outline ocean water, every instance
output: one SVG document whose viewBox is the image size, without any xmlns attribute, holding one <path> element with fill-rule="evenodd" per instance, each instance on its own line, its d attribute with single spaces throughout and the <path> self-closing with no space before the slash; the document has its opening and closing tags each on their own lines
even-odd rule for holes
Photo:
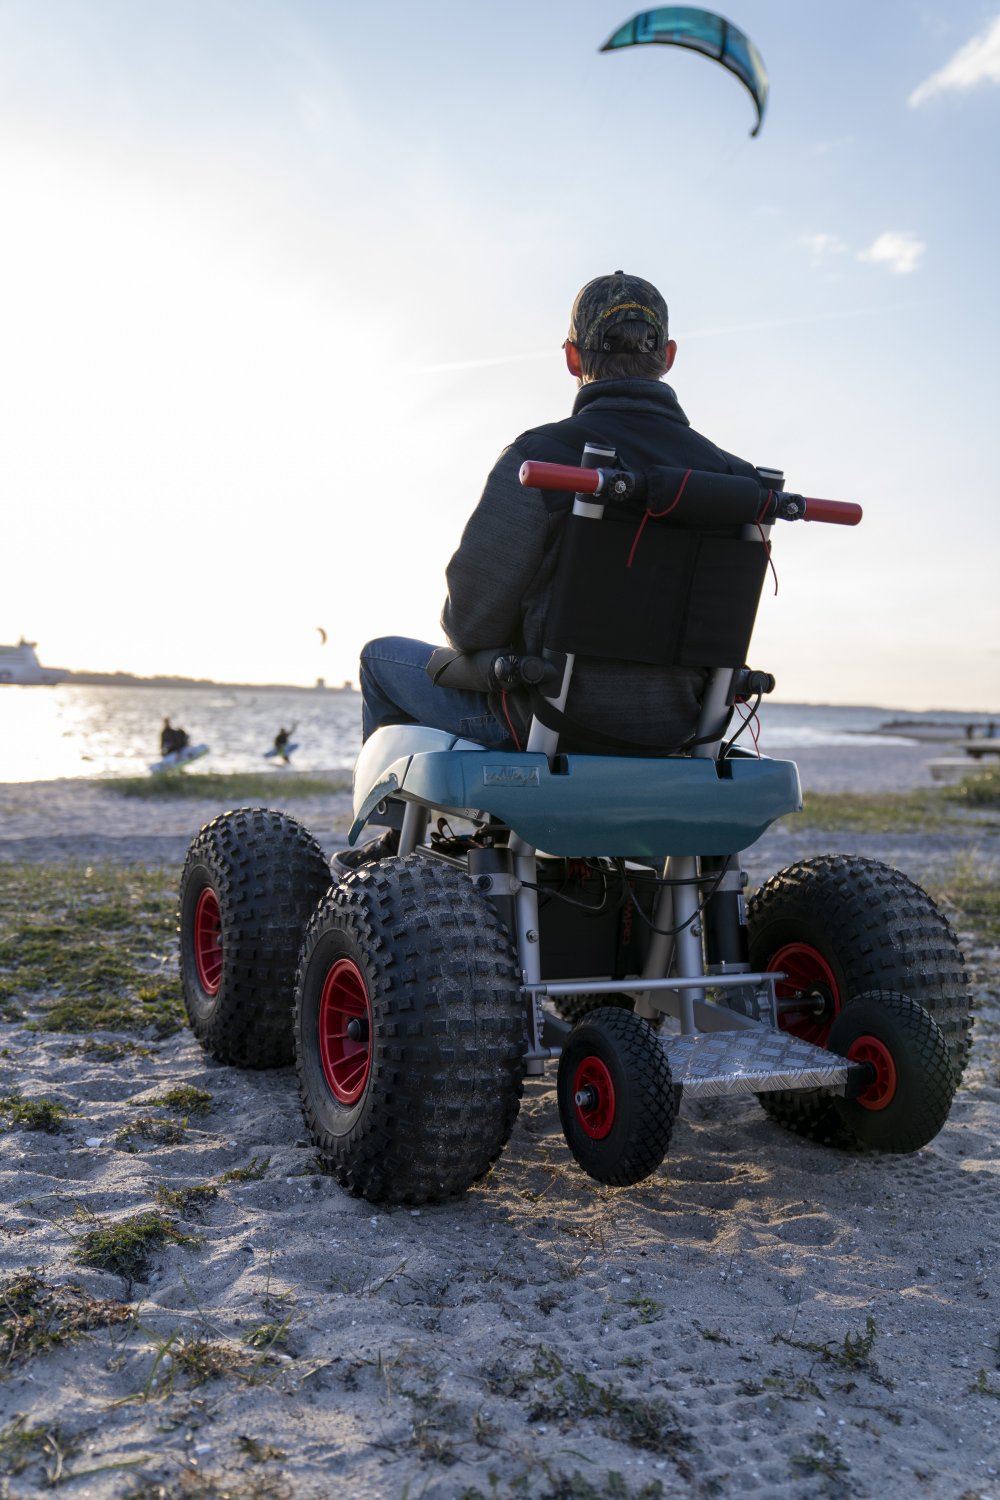
<svg viewBox="0 0 1000 1500">
<path fill-rule="evenodd" d="M 360 745 L 360 694 L 351 690 L 206 688 L 102 687 L 66 684 L 51 686 L 0 686 L 0 782 L 79 777 L 135 776 L 145 774 L 160 756 L 159 737 L 164 716 L 187 731 L 192 744 L 206 743 L 211 751 L 187 772 L 271 771 L 279 777 L 285 768 L 264 757 L 280 727 L 294 728 L 292 766 L 303 771 L 350 770 Z"/>
<path fill-rule="evenodd" d="M 107 687 L 64 684 L 47 687 L 0 686 L 0 782 L 145 774 L 159 755 L 159 734 L 164 715 L 188 731 L 192 743 L 206 743 L 211 751 L 188 772 L 269 771 L 280 778 L 284 768 L 263 757 L 279 728 L 295 725 L 293 767 L 302 771 L 350 770 L 360 746 L 360 696 L 356 691 L 303 689 Z M 904 719 L 925 724 L 953 724 L 958 740 L 969 722 L 983 723 L 984 715 L 941 712 L 914 714 L 872 706 L 856 707 L 767 703 L 761 708 L 758 744 L 768 754 L 809 746 L 900 744 L 900 739 L 878 734 L 886 721 Z M 750 747 L 749 730 L 740 741 Z"/>
</svg>

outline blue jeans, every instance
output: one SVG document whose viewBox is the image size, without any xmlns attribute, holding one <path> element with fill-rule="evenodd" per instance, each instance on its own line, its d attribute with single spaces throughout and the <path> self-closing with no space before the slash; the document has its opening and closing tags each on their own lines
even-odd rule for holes
<svg viewBox="0 0 1000 1500">
<path fill-rule="evenodd" d="M 471 739 L 493 748 L 514 748 L 513 740 L 491 713 L 486 693 L 436 686 L 427 674 L 426 667 L 435 646 L 403 637 L 384 637 L 368 642 L 362 650 L 360 664 L 360 684 L 362 696 L 363 740 L 367 739 L 377 728 L 390 724 L 420 723 Z"/>
</svg>

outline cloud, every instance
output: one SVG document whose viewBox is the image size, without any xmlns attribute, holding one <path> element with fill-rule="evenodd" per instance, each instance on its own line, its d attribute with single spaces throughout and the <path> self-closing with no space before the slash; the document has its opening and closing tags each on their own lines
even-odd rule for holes
<svg viewBox="0 0 1000 1500">
<path fill-rule="evenodd" d="M 857 258 L 868 263 L 886 266 L 893 274 L 909 274 L 916 270 L 927 245 L 908 231 L 885 231 L 877 237 L 868 249 L 858 252 Z"/>
<path fill-rule="evenodd" d="M 984 31 L 962 46 L 945 65 L 917 86 L 909 97 L 909 107 L 917 107 L 936 95 L 951 91 L 965 91 L 985 82 L 1000 84 L 1000 14 Z"/>
<path fill-rule="evenodd" d="M 808 250 L 810 257 L 810 265 L 816 268 L 826 268 L 832 259 L 848 252 L 849 246 L 840 236 L 823 232 L 799 235 L 799 243 Z"/>
</svg>

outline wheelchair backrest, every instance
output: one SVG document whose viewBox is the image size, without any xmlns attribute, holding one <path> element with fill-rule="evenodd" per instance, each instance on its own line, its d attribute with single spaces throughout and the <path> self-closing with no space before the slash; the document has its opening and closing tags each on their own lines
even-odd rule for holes
<svg viewBox="0 0 1000 1500">
<path fill-rule="evenodd" d="M 618 509 L 608 505 L 602 516 L 574 513 L 567 517 L 556 569 L 544 645 L 554 651 L 670 667 L 739 667 L 744 665 L 769 557 L 762 528 L 731 526 L 690 527 L 635 506 Z"/>
<path fill-rule="evenodd" d="M 564 663 L 561 690 L 538 705 L 527 745 L 551 754 L 558 748 L 560 717 L 567 701 L 576 656 L 665 667 L 706 669 L 710 676 L 695 737 L 697 754 L 713 754 L 731 705 L 735 672 L 745 664 L 769 555 L 765 527 L 747 521 L 759 505 L 760 483 L 751 479 L 689 471 L 660 471 L 653 499 L 597 503 L 578 493 L 566 521 L 553 580 L 552 600 L 545 626 L 544 656 Z M 587 444 L 582 467 L 613 469 L 615 452 Z"/>
</svg>

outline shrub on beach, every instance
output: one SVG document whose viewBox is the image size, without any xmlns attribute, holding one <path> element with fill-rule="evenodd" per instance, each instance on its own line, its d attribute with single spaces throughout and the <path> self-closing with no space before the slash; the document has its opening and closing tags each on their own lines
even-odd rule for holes
<svg viewBox="0 0 1000 1500">
<path fill-rule="evenodd" d="M 77 1033 L 92 1041 L 95 1032 L 150 1030 L 159 1039 L 180 1030 L 185 1014 L 175 963 L 176 872 L 141 870 L 133 867 L 53 865 L 0 865 L 0 1016 L 11 1022 L 23 1021 L 33 1030 Z"/>
<path fill-rule="evenodd" d="M 1000 806 L 1000 766 L 993 766 L 986 770 L 964 778 L 948 793 L 950 797 L 968 806 Z"/>
</svg>

